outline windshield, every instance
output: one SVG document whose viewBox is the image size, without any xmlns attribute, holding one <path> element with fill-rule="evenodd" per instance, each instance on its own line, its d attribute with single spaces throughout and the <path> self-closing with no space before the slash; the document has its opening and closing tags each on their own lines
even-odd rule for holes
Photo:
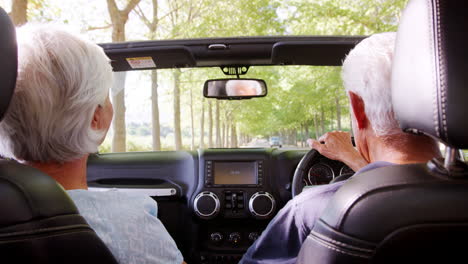
<svg viewBox="0 0 468 264">
<path fill-rule="evenodd" d="M 237 36 L 274 36 L 297 35 L 367 35 L 379 32 L 396 30 L 400 13 L 408 0 L 264 0 L 240 0 L 232 1 L 210 0 L 98 0 L 76 0 L 70 1 L 56 0 L 24 1 L 0 0 L 0 6 L 12 15 L 15 24 L 52 22 L 67 25 L 68 29 L 86 35 L 96 43 L 147 40 L 230 37 Z M 20 11 L 27 6 L 27 12 Z M 17 4 L 14 9 L 11 4 Z"/>
<path fill-rule="evenodd" d="M 206 68 L 172 69 L 149 71 L 132 71 L 115 73 L 116 87 L 125 85 L 125 127 L 117 127 L 119 101 L 114 100 L 115 115 L 112 127 L 100 149 L 101 152 L 168 150 L 193 150 L 199 148 L 238 148 L 279 147 L 287 149 L 305 148 L 307 138 L 315 138 L 330 130 L 350 130 L 350 125 L 348 101 L 340 77 L 341 67 L 285 66 L 258 66 L 250 68 L 247 75 L 242 77 L 264 79 L 268 87 L 268 93 L 266 97 L 235 101 L 204 98 L 202 94 L 204 82 L 209 79 L 226 77 L 219 68 Z"/>
<path fill-rule="evenodd" d="M 347 101 L 339 76 L 340 67 L 252 67 L 245 78 L 265 78 L 270 93 L 266 97 L 240 101 L 221 101 L 202 98 L 202 89 L 204 81 L 209 78 L 226 78 L 218 68 L 146 71 L 135 71 L 116 74 L 117 88 L 126 90 L 119 96 L 114 96 L 113 101 L 116 112 L 112 128 L 99 151 L 106 152 L 191 149 L 213 147 L 265 147 L 296 148 L 306 147 L 305 139 L 315 137 L 331 130 L 350 130 L 350 124 Z M 15 25 L 19 26 L 29 23 L 52 23 L 62 25 L 69 31 L 80 34 L 97 43 L 152 40 L 207 38 L 218 38 L 240 36 L 344 35 L 367 35 L 388 31 L 396 31 L 401 11 L 409 0 L 238 0 L 234 1 L 206 0 L 84 0 L 65 1 L 59 0 L 24 1 L 0 0 L 0 4 L 10 15 Z"/>
</svg>

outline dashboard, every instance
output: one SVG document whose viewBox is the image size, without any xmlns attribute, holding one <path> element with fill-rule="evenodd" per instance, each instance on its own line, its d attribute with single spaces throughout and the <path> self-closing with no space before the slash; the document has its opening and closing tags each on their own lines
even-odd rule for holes
<svg viewBox="0 0 468 264">
<path fill-rule="evenodd" d="M 291 199 L 291 180 L 298 163 L 308 150 L 290 150 L 257 148 L 259 149 L 206 149 L 195 151 L 145 152 L 135 153 L 115 153 L 89 156 L 88 165 L 88 184 L 90 190 L 104 190 L 110 188 L 117 188 L 123 191 L 138 192 L 152 196 L 159 204 L 158 216 L 176 242 L 187 263 L 237 263 L 248 248 L 258 237 L 278 211 Z M 312 166 L 303 180 L 308 185 L 328 183 L 333 178 L 350 169 L 340 163 L 323 158 Z"/>
</svg>

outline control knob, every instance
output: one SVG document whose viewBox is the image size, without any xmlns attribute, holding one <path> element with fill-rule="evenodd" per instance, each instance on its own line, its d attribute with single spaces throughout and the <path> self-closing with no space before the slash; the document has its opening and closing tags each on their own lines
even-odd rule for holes
<svg viewBox="0 0 468 264">
<path fill-rule="evenodd" d="M 211 192 L 207 191 L 199 193 L 195 198 L 194 201 L 194 205 L 193 205 L 195 213 L 201 218 L 206 219 L 210 219 L 216 217 L 220 210 L 220 202 L 217 195 Z"/>
<path fill-rule="evenodd" d="M 273 213 L 276 207 L 276 203 L 274 198 L 270 193 L 266 192 L 257 192 L 250 198 L 249 203 L 249 210 L 250 212 L 255 218 L 262 219 L 270 217 Z"/>
<path fill-rule="evenodd" d="M 223 235 L 219 232 L 215 232 L 210 235 L 210 240 L 214 243 L 219 244 L 223 239 Z"/>
<path fill-rule="evenodd" d="M 229 241 L 234 245 L 238 245 L 239 241 L 240 243 L 241 237 L 240 233 L 236 232 L 234 232 L 229 235 Z"/>
<path fill-rule="evenodd" d="M 258 232 L 250 232 L 248 236 L 248 239 L 252 242 L 256 241 L 257 240 L 259 236 Z"/>
</svg>

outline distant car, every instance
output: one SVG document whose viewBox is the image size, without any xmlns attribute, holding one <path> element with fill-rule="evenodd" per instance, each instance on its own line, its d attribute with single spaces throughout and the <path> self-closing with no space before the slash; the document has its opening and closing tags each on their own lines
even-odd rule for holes
<svg viewBox="0 0 468 264">
<path fill-rule="evenodd" d="M 270 137 L 270 145 L 271 147 L 278 146 L 280 148 L 282 147 L 282 143 L 280 137 L 276 137 L 276 136 L 274 137 Z"/>
</svg>

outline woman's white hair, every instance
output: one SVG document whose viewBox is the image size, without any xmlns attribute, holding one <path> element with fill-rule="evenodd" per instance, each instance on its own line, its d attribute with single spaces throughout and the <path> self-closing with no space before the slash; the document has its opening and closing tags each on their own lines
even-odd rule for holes
<svg viewBox="0 0 468 264">
<path fill-rule="evenodd" d="M 21 160 L 39 162 L 57 162 L 61 163 L 77 159 L 85 155 L 96 151 L 106 131 L 97 131 L 91 128 L 91 122 L 97 106 L 105 104 L 108 93 L 112 85 L 113 76 L 109 60 L 101 48 L 97 45 L 49 25 L 28 25 L 17 30 L 18 44 L 18 74 L 15 92 L 4 119 L 0 124 L 0 156 Z"/>
<path fill-rule="evenodd" d="M 374 131 L 377 136 L 383 136 L 402 133 L 393 111 L 391 96 L 391 73 L 393 56 L 396 33 L 391 32 L 372 35 L 360 42 L 349 54 L 344 61 L 342 69 L 342 77 L 345 89 L 358 95 L 363 99 L 365 106 L 365 112 L 371 124 Z"/>
</svg>

